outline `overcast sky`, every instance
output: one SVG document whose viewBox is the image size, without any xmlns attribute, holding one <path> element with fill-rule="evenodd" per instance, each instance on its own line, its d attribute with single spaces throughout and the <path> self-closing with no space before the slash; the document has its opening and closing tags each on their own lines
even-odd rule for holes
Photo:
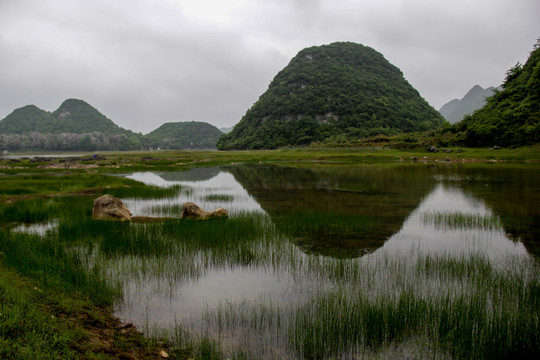
<svg viewBox="0 0 540 360">
<path fill-rule="evenodd" d="M 275 75 L 303 48 L 340 41 L 350 41 L 369 46 L 380 52 L 393 64 L 401 69 L 405 77 L 436 110 L 450 100 L 461 97 L 476 84 L 486 87 L 501 85 L 507 70 L 518 62 L 524 63 L 540 35 L 540 0 L 534 0 L 175 0 L 0 0 L 0 120 L 21 106 L 32 104 L 52 112 L 67 98 L 84 99 L 120 126 L 138 132 L 147 133 L 166 122 L 187 121 L 204 121 L 219 127 L 234 126 L 266 89 Z"/>
</svg>

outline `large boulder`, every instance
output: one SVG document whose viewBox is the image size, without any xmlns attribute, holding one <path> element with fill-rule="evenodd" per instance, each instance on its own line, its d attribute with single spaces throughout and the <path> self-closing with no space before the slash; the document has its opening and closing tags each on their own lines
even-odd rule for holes
<svg viewBox="0 0 540 360">
<path fill-rule="evenodd" d="M 211 212 L 203 211 L 199 206 L 192 202 L 184 202 L 182 211 L 181 218 L 196 219 L 202 220 L 207 219 L 224 218 L 228 218 L 228 213 L 226 209 L 219 208 Z"/>
<path fill-rule="evenodd" d="M 93 219 L 113 220 L 131 221 L 132 213 L 128 210 L 120 199 L 108 194 L 95 198 L 92 214 Z"/>
</svg>

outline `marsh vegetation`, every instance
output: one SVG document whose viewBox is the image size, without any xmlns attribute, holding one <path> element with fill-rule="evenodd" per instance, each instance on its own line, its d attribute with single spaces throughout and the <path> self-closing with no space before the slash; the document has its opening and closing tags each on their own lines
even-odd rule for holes
<svg viewBox="0 0 540 360">
<path fill-rule="evenodd" d="M 352 359 L 387 358 L 488 359 L 533 358 L 540 345 L 540 282 L 537 247 L 538 199 L 538 169 L 531 167 L 501 168 L 412 165 L 402 166 L 292 167 L 261 165 L 237 165 L 218 168 L 201 168 L 188 172 L 140 172 L 111 177 L 106 175 L 87 186 L 95 189 L 90 195 L 73 192 L 69 196 L 25 197 L 0 204 L 1 260 L 3 268 L 37 280 L 41 287 L 88 297 L 97 304 L 114 306 L 115 315 L 143 330 L 150 339 L 166 337 L 173 343 L 172 354 L 180 358 L 186 354 L 197 359 Z M 149 224 L 95 221 L 90 218 L 93 199 L 105 191 L 121 197 L 134 215 L 178 217 L 182 201 L 194 201 L 207 211 L 220 206 L 229 209 L 229 218 L 211 221 L 175 220 Z M 29 332 L 19 328 L 21 311 L 12 306 L 2 302 L 1 343 L 27 347 Z M 35 194 L 35 178 L 1 177 L 10 193 Z M 81 340 L 75 336 L 57 339 L 56 348 L 63 349 Z M 85 174 L 59 175 L 60 181 L 89 182 Z M 44 225 L 31 231 L 16 227 L 22 223 Z M 55 187 L 44 180 L 40 187 L 56 194 Z M 10 293 L 7 281 L 1 282 L 3 294 Z M 114 185 L 109 189 L 101 185 L 104 178 Z M 13 331 L 25 332 L 14 341 Z"/>
</svg>

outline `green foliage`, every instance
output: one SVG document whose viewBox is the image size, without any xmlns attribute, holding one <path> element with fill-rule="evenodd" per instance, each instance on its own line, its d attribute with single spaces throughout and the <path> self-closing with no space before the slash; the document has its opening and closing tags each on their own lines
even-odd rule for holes
<svg viewBox="0 0 540 360">
<path fill-rule="evenodd" d="M 0 149 L 6 149 L 11 151 L 32 150 L 67 151 L 128 150 L 138 150 L 144 147 L 149 148 L 176 149 L 215 149 L 217 141 L 222 133 L 219 129 L 207 123 L 199 122 L 187 122 L 167 123 L 145 136 L 121 128 L 97 110 L 82 100 L 68 99 L 54 112 L 50 113 L 40 109 L 33 105 L 29 105 L 15 110 L 4 119 L 0 121 Z"/>
<path fill-rule="evenodd" d="M 131 131 L 120 128 L 97 110 L 82 100 L 68 99 L 62 103 L 58 109 L 51 113 L 42 110 L 33 105 L 29 105 L 15 110 L 0 122 L 0 133 L 7 134 L 23 134 L 33 132 L 38 132 L 44 134 L 58 134 L 62 133 L 81 134 L 97 132 L 120 135 L 134 135 Z"/>
<path fill-rule="evenodd" d="M 120 128 L 104 115 L 84 101 L 75 99 L 68 99 L 62 103 L 60 107 L 51 114 L 57 120 L 51 126 L 51 132 L 82 133 L 98 132 L 110 134 L 122 134 L 129 135 L 133 134 L 131 131 Z"/>
<path fill-rule="evenodd" d="M 444 121 L 440 114 L 432 108 L 404 78 L 400 70 L 388 62 L 381 54 L 370 48 L 354 43 L 342 42 L 323 46 L 307 48 L 298 53 L 284 69 L 277 74 L 265 92 L 230 133 L 223 135 L 218 142 L 218 150 L 272 148 L 287 146 L 302 146 L 315 142 L 321 142 L 333 137 L 342 136 L 349 140 L 380 134 L 392 135 L 404 132 L 429 130 L 443 125 Z"/>
<path fill-rule="evenodd" d="M 54 118 L 50 113 L 40 109 L 33 105 L 28 105 L 15 110 L 0 122 L 0 133 L 7 134 L 16 134 L 27 133 L 32 131 L 47 132 L 43 124 L 54 123 Z"/>
<path fill-rule="evenodd" d="M 68 99 L 56 111 L 50 113 L 40 109 L 33 105 L 29 105 L 15 110 L 0 122 L 0 148 L 15 151 L 29 149 L 51 150 L 55 151 L 60 150 L 84 150 L 88 151 L 101 150 L 129 150 L 141 148 L 140 135 L 128 130 L 121 128 L 97 110 L 82 100 Z"/>
<path fill-rule="evenodd" d="M 454 127 L 458 130 L 467 132 L 464 142 L 466 146 L 497 146 L 515 147 L 540 143 L 540 49 L 536 45 L 534 50 L 530 55 L 525 65 L 517 64 L 506 73 L 506 79 L 502 86 L 503 90 L 495 93 L 492 97 L 488 98 L 487 104 L 470 116 L 466 117 Z"/>
<path fill-rule="evenodd" d="M 212 125 L 204 122 L 193 122 L 184 122 L 166 123 L 162 125 L 157 129 L 146 135 L 143 139 L 144 146 L 148 148 L 155 148 L 159 147 L 163 149 L 215 149 L 217 141 L 222 133 L 219 129 Z"/>
</svg>

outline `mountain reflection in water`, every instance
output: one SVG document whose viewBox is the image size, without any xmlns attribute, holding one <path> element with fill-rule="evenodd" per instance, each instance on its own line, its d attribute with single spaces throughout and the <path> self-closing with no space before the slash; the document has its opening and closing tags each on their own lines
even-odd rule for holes
<svg viewBox="0 0 540 360">
<path fill-rule="evenodd" d="M 367 166 L 340 166 L 301 168 L 272 165 L 258 165 L 244 164 L 220 168 L 198 168 L 187 171 L 154 173 L 150 172 L 130 174 L 130 178 L 152 185 L 163 186 L 181 185 L 183 190 L 176 198 L 145 200 L 125 199 L 126 206 L 137 216 L 179 216 L 179 214 L 156 210 L 171 204 L 179 206 L 186 201 L 193 201 L 207 211 L 221 206 L 229 211 L 230 216 L 247 211 L 267 213 L 279 229 L 287 233 L 287 228 L 280 225 L 288 215 L 303 211 L 316 212 L 319 216 L 332 215 L 373 219 L 375 225 L 368 232 L 351 235 L 335 233 L 331 238 L 313 236 L 308 238 L 291 234 L 291 240 L 306 252 L 330 256 L 353 257 L 372 252 L 394 236 L 432 236 L 433 248 L 450 248 L 457 246 L 453 241 L 465 231 L 467 238 L 474 229 L 457 231 L 453 229 L 439 230 L 436 236 L 432 226 L 426 226 L 419 218 L 418 212 L 425 208 L 433 211 L 484 215 L 499 218 L 503 227 L 495 231 L 486 231 L 492 236 L 501 236 L 507 241 L 522 241 L 530 252 L 538 254 L 540 207 L 535 206 L 540 202 L 540 192 L 534 180 L 540 174 L 540 170 L 519 168 L 512 171 L 484 168 L 477 169 L 428 165 L 387 167 Z M 231 199 L 224 202 L 214 199 L 210 195 L 221 195 Z"/>
<path fill-rule="evenodd" d="M 427 166 L 419 165 L 390 167 L 364 166 L 298 168 L 269 165 L 242 165 L 168 173 L 133 173 L 129 177 L 149 184 L 161 186 L 182 185 L 179 195 L 173 198 L 149 200 L 125 199 L 126 206 L 139 216 L 178 216 L 166 210 L 166 205 L 180 205 L 185 201 L 194 201 L 206 210 L 224 206 L 232 217 L 244 212 L 255 211 L 269 217 L 279 231 L 301 251 L 289 252 L 288 256 L 333 258 L 343 257 L 369 261 L 395 253 L 406 257 L 427 254 L 445 254 L 452 255 L 484 254 L 495 261 L 506 256 L 528 256 L 536 248 L 538 211 L 531 201 L 537 201 L 538 185 L 530 179 L 538 174 L 537 170 L 517 169 L 515 173 L 518 179 L 509 179 L 513 172 L 508 172 L 504 181 L 490 169 L 473 169 L 450 166 Z M 246 266 L 219 267 L 210 265 L 202 276 L 186 280 L 165 279 L 156 277 L 124 279 L 124 302 L 117 310 L 117 316 L 144 328 L 173 329 L 176 323 L 188 323 L 195 327 L 206 309 L 225 303 L 255 302 L 264 299 L 285 307 L 293 301 L 304 301 L 322 286 L 332 286 L 333 282 L 319 279 L 312 284 L 308 276 L 300 279 L 285 268 L 272 268 L 272 263 Z M 330 237 L 304 237 L 286 232 L 290 229 L 283 225 L 288 214 L 308 210 L 325 218 L 323 214 L 374 219 L 376 227 L 364 234 L 334 234 Z M 210 197 L 208 195 L 227 195 L 225 203 Z M 513 222 L 512 212 L 520 214 L 524 222 Z M 314 224 L 296 224 L 305 228 Z M 511 233 L 506 228 L 507 224 L 512 224 Z M 511 205 L 508 198 L 515 198 Z"/>
</svg>

